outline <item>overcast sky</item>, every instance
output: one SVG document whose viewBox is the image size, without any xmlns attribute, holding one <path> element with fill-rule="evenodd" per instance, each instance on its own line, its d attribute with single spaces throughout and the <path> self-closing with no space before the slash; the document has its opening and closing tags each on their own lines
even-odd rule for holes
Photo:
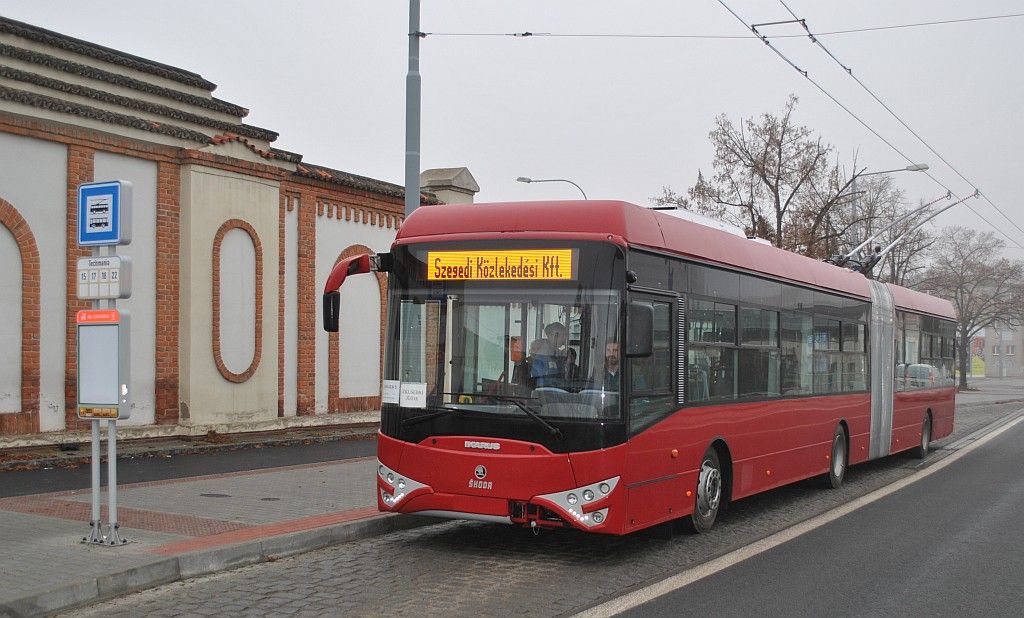
<svg viewBox="0 0 1024 618">
<path fill-rule="evenodd" d="M 592 198 L 622 199 L 646 206 L 667 185 L 681 192 L 693 184 L 698 168 L 710 169 L 713 154 L 707 136 L 718 113 L 737 119 L 780 110 L 791 92 L 801 97 L 796 118 L 834 145 L 845 163 L 859 150 L 859 162 L 873 171 L 904 167 L 907 163 L 756 39 L 608 38 L 537 36 L 529 38 L 431 35 L 422 40 L 422 168 L 468 166 L 482 188 L 477 201 L 575 199 L 578 190 L 564 183 L 526 185 L 514 181 L 517 176 L 570 178 Z M 214 95 L 252 110 L 245 121 L 281 133 L 275 146 L 303 154 L 306 161 L 400 184 L 404 183 L 404 117 L 409 3 L 402 0 L 289 2 L 188 0 L 159 1 L 1 0 L 0 14 L 198 73 L 219 86 Z M 1021 146 L 1024 141 L 1024 17 L 821 37 L 827 48 L 1023 229 Z M 715 0 L 679 1 L 423 0 L 420 29 L 429 33 L 514 33 L 665 35 L 744 35 L 748 31 Z M 854 2 L 785 0 L 817 32 L 1024 12 L 1021 1 L 879 0 Z M 913 160 L 928 163 L 935 177 L 961 195 L 972 189 L 885 112 L 819 49 L 803 37 L 775 40 L 783 53 Z M 783 4 L 770 0 L 725 0 L 748 24 L 789 19 Z M 919 172 L 895 175 L 911 201 L 936 198 L 946 191 Z M 1022 246 L 1024 235 L 983 200 L 970 201 L 980 214 Z M 992 229 L 960 205 L 938 220 Z M 772 34 L 802 34 L 798 24 L 764 29 Z"/>
</svg>

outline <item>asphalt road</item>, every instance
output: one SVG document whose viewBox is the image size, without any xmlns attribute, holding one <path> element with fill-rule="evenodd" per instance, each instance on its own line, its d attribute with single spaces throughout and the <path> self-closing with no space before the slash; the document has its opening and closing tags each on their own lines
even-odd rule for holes
<svg viewBox="0 0 1024 618">
<path fill-rule="evenodd" d="M 376 455 L 376 437 L 364 439 L 348 439 L 317 443 L 286 446 L 267 446 L 263 448 L 246 448 L 203 453 L 168 456 L 139 457 L 132 459 L 118 459 L 117 474 L 119 484 L 124 484 L 295 465 Z M 21 495 L 89 488 L 91 484 L 91 467 L 87 464 L 74 468 L 58 468 L 0 472 L 0 498 Z M 101 466 L 102 484 L 106 484 L 106 462 Z"/>
<path fill-rule="evenodd" d="M 632 616 L 674 616 L 686 614 L 725 616 L 881 616 L 890 615 L 945 616 L 1020 616 L 1024 609 L 1024 479 L 1020 448 L 1024 440 L 1024 422 L 1018 424 L 946 467 L 901 490 L 782 545 L 638 607 L 626 614 Z"/>
<path fill-rule="evenodd" d="M 736 502 L 709 535 L 679 535 L 669 539 L 646 533 L 611 538 L 562 530 L 536 534 L 522 528 L 474 522 L 451 522 L 355 541 L 287 558 L 172 584 L 75 611 L 75 616 L 283 615 L 408 616 L 441 616 L 570 615 L 693 568 L 914 474 L 921 462 L 898 454 L 851 468 L 842 489 L 822 490 L 816 478 Z M 890 590 L 903 591 L 931 583 L 912 579 L 925 555 L 910 541 L 916 528 L 929 529 L 947 535 L 973 497 L 996 498 L 1004 470 L 1013 457 L 999 452 L 994 478 L 981 450 L 951 469 L 981 466 L 983 483 L 971 475 L 963 488 L 935 494 L 913 485 L 899 493 L 921 493 L 927 506 L 890 511 L 881 529 L 895 529 L 905 545 L 887 540 L 880 551 L 872 541 L 879 529 L 858 527 L 841 541 L 855 545 L 850 549 L 837 549 L 839 541 L 825 534 L 824 543 L 808 551 L 818 560 L 755 571 L 740 583 L 709 590 L 712 601 L 745 588 L 757 604 L 735 610 L 754 615 L 782 613 L 764 599 L 774 599 L 795 613 L 841 613 L 866 596 L 880 602 L 865 613 L 902 613 L 902 605 L 882 606 Z M 956 434 L 934 445 L 940 449 L 926 463 L 931 464 L 950 454 L 953 443 L 1021 408 L 1019 403 L 1008 406 L 980 406 L 959 416 Z M 1013 571 L 1003 560 L 1012 560 L 1024 547 L 1010 536 L 1002 554 L 991 548 L 976 551 L 993 553 L 992 565 L 1006 571 L 1006 577 L 997 580 L 1006 595 L 1020 587 L 1007 585 L 1007 580 L 1021 581 L 1020 565 Z M 972 522 L 960 522 L 968 532 L 951 538 L 945 562 L 925 563 L 924 568 L 956 567 L 961 555 L 977 557 L 961 545 L 981 542 L 970 535 Z M 716 604 L 700 608 L 688 601 L 670 604 L 663 610 L 674 615 L 705 610 L 716 616 L 730 613 Z M 874 565 L 893 552 L 891 569 Z M 811 607 L 820 593 L 834 605 L 823 604 Z M 788 578 L 789 570 L 805 569 L 803 576 Z M 973 578 L 966 578 L 957 590 L 973 584 Z M 1020 429 L 1012 433 L 1020 441 Z"/>
</svg>

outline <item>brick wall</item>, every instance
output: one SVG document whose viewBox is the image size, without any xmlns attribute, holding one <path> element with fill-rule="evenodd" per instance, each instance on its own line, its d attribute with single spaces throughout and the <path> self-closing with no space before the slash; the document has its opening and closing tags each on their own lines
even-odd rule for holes
<svg viewBox="0 0 1024 618">
<path fill-rule="evenodd" d="M 40 362 L 40 286 L 32 284 L 40 279 L 40 262 L 38 249 L 33 233 L 22 215 L 9 203 L 0 198 L 0 224 L 9 230 L 18 247 L 21 259 L 22 278 L 21 337 L 21 412 L 0 414 L 0 435 L 39 432 Z"/>
</svg>

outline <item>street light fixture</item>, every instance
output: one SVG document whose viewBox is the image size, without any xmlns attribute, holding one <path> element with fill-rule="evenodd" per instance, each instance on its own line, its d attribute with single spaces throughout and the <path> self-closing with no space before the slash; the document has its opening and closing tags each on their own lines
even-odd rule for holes
<svg viewBox="0 0 1024 618">
<path fill-rule="evenodd" d="M 925 163 L 915 163 L 902 168 L 872 172 L 864 173 L 859 175 L 860 177 L 879 174 L 893 173 L 906 171 L 913 172 L 925 171 L 929 169 L 929 165 Z"/>
<path fill-rule="evenodd" d="M 527 177 L 521 177 L 516 178 L 517 182 L 528 183 L 555 182 L 563 182 L 571 184 L 579 190 L 583 196 L 584 201 L 588 199 L 582 188 L 576 183 L 567 179 L 534 179 Z"/>
</svg>

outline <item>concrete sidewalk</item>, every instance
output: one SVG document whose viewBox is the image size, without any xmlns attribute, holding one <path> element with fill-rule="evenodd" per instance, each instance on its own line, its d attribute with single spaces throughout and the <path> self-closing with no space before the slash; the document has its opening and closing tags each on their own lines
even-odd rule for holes
<svg viewBox="0 0 1024 618">
<path fill-rule="evenodd" d="M 118 488 L 118 517 L 121 535 L 131 542 L 121 547 L 94 546 L 80 542 L 89 531 L 90 495 L 89 489 L 0 499 L 0 599 L 0 616 L 41 615 L 164 583 L 322 547 L 343 541 L 433 522 L 428 518 L 384 516 L 376 510 L 375 457 L 124 485 Z M 103 521 L 107 521 L 105 491 L 102 497 Z"/>
</svg>

